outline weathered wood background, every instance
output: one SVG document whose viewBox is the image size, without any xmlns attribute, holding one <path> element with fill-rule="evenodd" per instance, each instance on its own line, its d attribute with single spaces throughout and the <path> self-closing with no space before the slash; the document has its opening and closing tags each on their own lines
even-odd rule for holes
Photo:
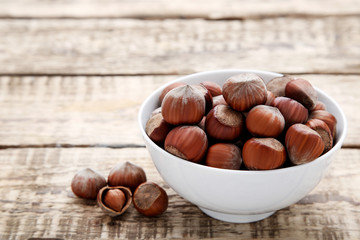
<svg viewBox="0 0 360 240">
<path fill-rule="evenodd" d="M 216 0 L 212 1 L 167 1 L 63 0 L 46 1 L 40 0 L 0 0 L 0 161 L 1 165 L 0 184 L 0 239 L 107 239 L 111 238 L 132 239 L 236 239 L 268 238 L 285 239 L 360 239 L 360 100 L 358 92 L 360 88 L 360 6 L 358 0 L 300 1 L 293 0 L 257 1 Z M 305 198 L 260 222 L 248 224 L 234 224 L 217 221 L 206 216 L 196 207 L 177 195 L 159 176 L 143 143 L 137 124 L 137 114 L 142 101 L 156 88 L 184 74 L 221 68 L 249 68 L 276 71 L 304 77 L 333 97 L 343 109 L 348 119 L 349 127 L 343 149 L 339 151 L 321 183 Z M 72 177 L 80 168 L 91 167 L 106 175 L 115 164 L 124 161 L 131 161 L 143 167 L 149 179 L 164 187 L 170 198 L 168 212 L 156 218 L 144 218 L 132 207 L 118 220 L 105 216 L 93 201 L 85 201 L 75 197 L 69 188 Z"/>
</svg>

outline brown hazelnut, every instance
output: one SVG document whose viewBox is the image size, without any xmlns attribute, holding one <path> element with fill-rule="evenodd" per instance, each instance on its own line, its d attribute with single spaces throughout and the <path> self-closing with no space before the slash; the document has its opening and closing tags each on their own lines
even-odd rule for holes
<svg viewBox="0 0 360 240">
<path fill-rule="evenodd" d="M 166 94 L 173 89 L 177 87 L 186 85 L 185 83 L 181 82 L 174 82 L 163 89 L 159 97 L 159 100 L 161 104 Z"/>
<path fill-rule="evenodd" d="M 191 85 L 195 88 L 202 92 L 204 96 L 205 100 L 205 114 L 206 114 L 211 110 L 213 101 L 212 98 L 212 96 L 209 90 L 202 85 Z"/>
<path fill-rule="evenodd" d="M 267 90 L 271 92 L 275 95 L 275 97 L 285 96 L 285 88 L 288 82 L 289 82 L 294 79 L 293 78 L 289 76 L 281 76 L 283 77 L 278 77 L 274 78 L 267 83 L 266 86 Z"/>
<path fill-rule="evenodd" d="M 334 140 L 336 136 L 336 127 L 337 121 L 334 115 L 324 110 L 318 110 L 316 111 L 312 111 L 310 114 L 309 119 L 319 119 L 325 122 L 328 126 L 332 134 Z"/>
<path fill-rule="evenodd" d="M 265 105 L 257 105 L 250 110 L 246 118 L 246 126 L 248 131 L 255 136 L 270 137 L 276 137 L 280 135 L 284 129 L 285 125 L 285 120 L 278 108 Z"/>
<path fill-rule="evenodd" d="M 100 207 L 103 212 L 112 217 L 116 217 L 121 215 L 128 209 L 132 202 L 132 195 L 130 189 L 127 188 L 122 186 L 118 186 L 116 187 L 105 187 L 100 190 L 97 196 L 97 202 L 99 207 Z"/>
<path fill-rule="evenodd" d="M 96 199 L 97 195 L 99 191 L 102 187 L 106 186 L 106 179 L 99 173 L 89 168 L 85 168 L 76 173 L 72 180 L 71 184 L 71 188 L 74 194 L 79 197 L 81 198 L 90 199 Z"/>
<path fill-rule="evenodd" d="M 305 123 L 308 118 L 308 110 L 301 104 L 295 100 L 285 97 L 276 97 L 273 102 L 273 106 L 277 107 L 280 111 L 284 118 L 286 127 L 288 127 L 296 123 Z"/>
<path fill-rule="evenodd" d="M 326 110 L 326 106 L 323 102 L 319 101 L 317 101 L 317 103 L 315 105 L 314 109 L 310 110 L 312 111 L 321 110 Z"/>
<path fill-rule="evenodd" d="M 265 104 L 266 105 L 267 105 L 271 106 L 275 98 L 275 96 L 271 91 L 267 91 L 267 100 Z"/>
<path fill-rule="evenodd" d="M 213 98 L 213 102 L 212 106 L 213 108 L 218 105 L 228 105 L 223 97 L 223 95 L 219 95 L 214 97 Z"/>
<path fill-rule="evenodd" d="M 108 178 L 108 185 L 111 186 L 122 186 L 127 187 L 133 192 L 141 183 L 146 182 L 146 175 L 143 169 L 140 167 L 136 165 L 129 162 L 125 162 L 117 165 L 111 169 Z"/>
<path fill-rule="evenodd" d="M 310 110 L 312 110 L 315 106 L 317 102 L 317 93 L 315 89 L 313 87 L 310 82 L 304 79 L 298 78 L 287 83 L 286 87 L 285 88 L 285 96 L 295 100 L 302 104 L 305 107 Z"/>
<path fill-rule="evenodd" d="M 159 113 L 161 113 L 161 107 L 159 107 L 157 108 L 151 112 L 150 117 L 148 118 L 150 118 L 155 115 Z"/>
<path fill-rule="evenodd" d="M 214 97 L 222 94 L 222 89 L 217 83 L 209 81 L 205 81 L 199 84 L 201 85 L 208 89 L 210 92 L 213 98 Z"/>
<path fill-rule="evenodd" d="M 168 206 L 168 196 L 164 189 L 154 183 L 150 182 L 147 182 L 140 185 L 135 191 L 133 196 L 133 200 L 134 206 L 138 212 L 146 216 L 152 217 L 157 216 L 165 212 Z"/>
<path fill-rule="evenodd" d="M 267 92 L 266 87 L 264 82 L 258 75 L 251 73 L 242 73 L 237 75 L 233 76 L 226 80 L 223 86 L 222 90 L 223 96 L 226 102 L 234 109 L 238 111 L 246 111 L 256 105 L 263 104 L 267 101 Z"/>
<path fill-rule="evenodd" d="M 286 159 L 286 151 L 284 146 L 277 140 L 273 138 L 252 138 L 246 141 L 244 145 L 242 154 L 244 163 L 247 168 L 251 170 L 267 170 L 274 169 L 278 168 L 283 165 Z"/>
<path fill-rule="evenodd" d="M 228 143 L 218 143 L 209 147 L 206 157 L 206 165 L 212 167 L 226 169 L 236 170 L 240 169 L 241 164 L 242 162 L 241 153 L 240 149 L 236 145 Z"/>
<path fill-rule="evenodd" d="M 202 119 L 205 114 L 205 101 L 204 94 L 199 90 L 194 87 L 189 85 L 186 85 L 175 88 L 168 92 L 163 100 L 162 105 L 162 113 L 164 120 L 170 124 L 174 125 L 187 124 L 198 124 Z"/>
<path fill-rule="evenodd" d="M 290 161 L 294 164 L 298 165 L 310 162 L 317 158 L 323 153 L 324 149 L 324 143 L 319 134 L 315 131 L 309 127 L 303 124 L 293 124 L 287 131 L 285 137 L 285 144 Z"/>
<path fill-rule="evenodd" d="M 172 128 L 172 126 L 164 120 L 162 114 L 158 113 L 149 118 L 149 119 L 146 124 L 145 130 L 150 139 L 159 145 L 163 145 L 163 144 L 168 133 Z"/>
<path fill-rule="evenodd" d="M 196 126 L 178 126 L 170 131 L 165 140 L 164 146 L 165 150 L 174 155 L 186 160 L 194 162 L 200 162 L 204 156 L 206 152 L 208 145 L 208 140 L 205 132 L 200 127 Z"/>
<path fill-rule="evenodd" d="M 328 151 L 332 148 L 333 144 L 333 139 L 332 134 L 329 128 L 325 122 L 319 119 L 309 119 L 311 120 L 307 121 L 306 125 L 317 132 L 321 137 L 324 143 L 324 153 Z"/>
<path fill-rule="evenodd" d="M 218 105 L 212 109 L 208 114 L 206 118 L 205 125 L 206 132 L 208 136 L 214 139 L 222 141 L 232 141 L 239 137 L 244 127 L 244 121 L 243 117 L 241 113 L 232 109 L 229 105 Z"/>
</svg>

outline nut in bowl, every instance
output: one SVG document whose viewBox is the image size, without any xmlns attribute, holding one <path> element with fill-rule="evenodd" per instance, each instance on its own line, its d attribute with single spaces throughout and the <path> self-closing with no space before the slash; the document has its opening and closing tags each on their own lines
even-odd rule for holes
<svg viewBox="0 0 360 240">
<path fill-rule="evenodd" d="M 222 87 L 226 80 L 233 76 L 245 73 L 255 74 L 261 78 L 265 84 L 272 79 L 283 76 L 282 74 L 269 72 L 250 70 L 219 70 L 199 73 L 182 77 L 155 91 L 145 100 L 140 109 L 138 118 L 141 132 L 150 155 L 158 171 L 166 183 L 183 198 L 196 205 L 206 214 L 216 219 L 229 222 L 242 223 L 252 222 L 261 220 L 271 215 L 276 211 L 295 203 L 304 197 L 317 186 L 331 162 L 332 155 L 340 149 L 346 134 L 347 124 L 345 116 L 338 104 L 322 91 L 316 88 L 318 100 L 326 105 L 326 110 L 336 118 L 336 132 L 332 148 L 315 159 L 307 163 L 269 170 L 231 170 L 212 167 L 182 159 L 166 151 L 159 145 L 153 142 L 146 133 L 145 127 L 153 111 L 161 105 L 159 98 L 164 88 L 176 82 L 182 82 L 186 84 L 199 84 L 203 82 L 213 82 Z M 260 104 L 264 104 L 266 100 L 262 99 Z M 267 155 L 262 157 L 266 159 Z"/>
</svg>

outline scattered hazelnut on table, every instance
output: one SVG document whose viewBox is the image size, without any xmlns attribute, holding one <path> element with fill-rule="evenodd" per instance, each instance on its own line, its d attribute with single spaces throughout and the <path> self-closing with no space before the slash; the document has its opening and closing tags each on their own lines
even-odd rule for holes
<svg viewBox="0 0 360 240">
<path fill-rule="evenodd" d="M 111 186 L 122 186 L 127 187 L 133 192 L 139 185 L 147 180 L 146 175 L 143 169 L 140 167 L 136 165 L 129 162 L 125 162 L 117 165 L 113 167 L 110 171 L 108 178 L 108 185 Z"/>
<path fill-rule="evenodd" d="M 152 182 L 147 182 L 138 186 L 134 193 L 133 198 L 133 202 L 134 206 L 137 210 L 137 211 L 146 216 L 152 217 L 157 216 L 165 212 L 168 206 L 168 196 L 164 189 Z"/>
<path fill-rule="evenodd" d="M 141 185 L 149 186 L 148 185 L 144 169 L 129 162 L 125 162 L 117 165 L 111 169 L 108 179 L 108 186 L 106 180 L 102 175 L 89 168 L 84 169 L 75 174 L 71 183 L 71 188 L 75 195 L 81 198 L 92 199 L 96 199 L 99 206 L 104 213 L 112 217 L 116 217 L 122 215 L 129 207 L 133 201 L 133 193 Z M 151 183 L 153 187 L 146 187 L 139 191 L 138 191 L 136 199 L 137 201 L 137 205 L 141 206 L 140 210 L 146 211 L 145 215 L 153 216 L 161 213 L 165 211 L 167 207 L 168 201 L 166 191 L 154 183 Z M 158 207 L 157 211 L 153 209 L 151 211 L 139 203 L 148 203 L 153 200 L 154 206 L 151 207 Z M 146 197 L 149 193 L 153 198 L 140 200 L 141 197 Z M 165 197 L 166 199 L 166 208 L 165 205 L 160 208 L 156 205 L 159 203 L 165 204 Z M 160 190 L 162 200 L 158 200 L 158 194 Z"/>
<path fill-rule="evenodd" d="M 112 217 L 116 217 L 121 215 L 128 209 L 132 202 L 132 195 L 131 190 L 123 186 L 111 187 L 106 186 L 100 190 L 97 197 L 97 201 L 98 205 L 101 209 L 103 212 Z"/>
<path fill-rule="evenodd" d="M 71 188 L 74 194 L 79 197 L 81 198 L 90 199 L 96 199 L 98 193 L 100 189 L 106 186 L 106 179 L 99 173 L 89 168 L 85 168 L 76 173 L 73 178 L 71 184 Z"/>
</svg>

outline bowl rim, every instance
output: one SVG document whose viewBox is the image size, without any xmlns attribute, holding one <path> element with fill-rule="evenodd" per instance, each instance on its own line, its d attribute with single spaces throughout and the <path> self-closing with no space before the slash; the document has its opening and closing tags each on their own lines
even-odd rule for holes
<svg viewBox="0 0 360 240">
<path fill-rule="evenodd" d="M 299 170 L 303 168 L 307 168 L 324 160 L 328 158 L 333 154 L 339 149 L 340 149 L 343 143 L 347 133 L 347 120 L 345 115 L 343 111 L 335 100 L 323 91 L 314 86 L 315 90 L 322 95 L 328 99 L 335 108 L 339 111 L 343 125 L 343 130 L 337 138 L 336 144 L 327 152 L 316 159 L 310 162 L 304 164 L 287 167 L 268 170 L 236 170 L 216 168 L 193 162 L 182 159 L 166 151 L 152 141 L 148 136 L 145 131 L 145 127 L 142 122 L 143 120 L 143 113 L 145 109 L 145 105 L 162 91 L 166 87 L 175 82 L 186 80 L 188 78 L 192 78 L 203 75 L 217 73 L 240 72 L 250 72 L 255 73 L 275 75 L 284 76 L 284 75 L 280 73 L 267 71 L 248 69 L 219 69 L 221 70 L 216 70 L 199 72 L 182 76 L 175 79 L 166 84 L 165 84 L 158 88 L 149 95 L 143 102 L 138 113 L 138 121 L 140 128 L 141 133 L 145 141 L 153 147 L 156 151 L 160 151 L 161 154 L 165 154 L 166 157 L 183 164 L 208 171 L 212 171 L 215 173 L 240 174 L 253 175 L 264 175 L 278 173 L 286 171 L 292 171 Z M 153 163 L 155 161 L 152 159 Z M 336 120 L 339 122 L 339 119 Z"/>
</svg>

